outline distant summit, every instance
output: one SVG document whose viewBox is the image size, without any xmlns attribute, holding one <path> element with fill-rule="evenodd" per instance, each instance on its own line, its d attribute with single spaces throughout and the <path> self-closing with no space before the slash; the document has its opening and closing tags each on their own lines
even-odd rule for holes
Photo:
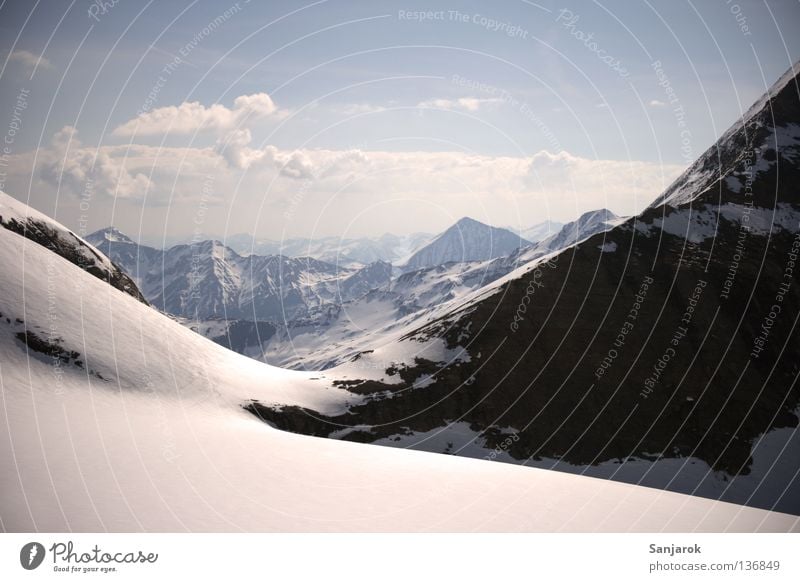
<svg viewBox="0 0 800 582">
<path fill-rule="evenodd" d="M 117 242 L 121 243 L 136 244 L 133 240 L 115 227 L 106 227 L 106 228 L 96 231 L 87 236 L 87 240 L 96 246 L 98 246 L 103 242 Z"/>
<path fill-rule="evenodd" d="M 796 193 L 775 198 L 779 157 L 785 162 L 780 181 L 795 181 L 797 163 L 800 158 L 800 87 L 797 76 L 800 71 L 800 61 L 794 65 L 721 136 L 718 141 L 700 156 L 651 206 L 658 207 L 665 204 L 674 207 L 701 200 L 716 203 L 723 201 L 734 203 L 753 202 L 762 207 L 773 207 L 776 202 L 797 202 Z"/>
<path fill-rule="evenodd" d="M 521 247 L 530 246 L 530 242 L 506 229 L 491 226 L 465 216 L 437 237 L 430 243 L 413 254 L 403 266 L 408 270 L 430 267 L 449 263 L 487 260 L 507 256 Z"/>
<path fill-rule="evenodd" d="M 620 217 L 606 208 L 584 213 L 576 220 L 565 225 L 557 232 L 539 243 L 538 248 L 546 252 L 559 250 L 595 234 L 608 230 L 620 222 Z"/>
</svg>

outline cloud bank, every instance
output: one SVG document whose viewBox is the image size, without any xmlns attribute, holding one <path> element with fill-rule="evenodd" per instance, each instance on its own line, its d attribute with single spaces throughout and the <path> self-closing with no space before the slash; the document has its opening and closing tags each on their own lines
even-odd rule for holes
<svg viewBox="0 0 800 582">
<path fill-rule="evenodd" d="M 9 54 L 8 59 L 10 62 L 14 62 L 22 64 L 30 72 L 34 71 L 37 67 L 41 69 L 52 69 L 53 67 L 52 63 L 46 58 L 26 50 L 15 50 Z"/>
<path fill-rule="evenodd" d="M 177 106 L 165 106 L 142 113 L 136 117 L 120 125 L 113 130 L 113 135 L 118 137 L 151 136 L 170 134 L 190 134 L 201 131 L 225 132 L 241 126 L 245 122 L 251 122 L 257 119 L 275 115 L 279 110 L 269 95 L 265 93 L 238 96 L 234 101 L 233 109 L 220 104 L 214 104 L 207 107 L 198 102 L 184 102 Z"/>
</svg>

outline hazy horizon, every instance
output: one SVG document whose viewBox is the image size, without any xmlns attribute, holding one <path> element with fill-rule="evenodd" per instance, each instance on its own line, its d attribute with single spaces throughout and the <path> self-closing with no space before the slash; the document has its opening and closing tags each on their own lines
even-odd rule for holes
<svg viewBox="0 0 800 582">
<path fill-rule="evenodd" d="M 3 25 L 0 108 L 9 120 L 0 188 L 84 235 L 110 225 L 151 240 L 194 237 L 197 232 L 244 233 L 271 239 L 379 236 L 384 233 L 440 232 L 464 215 L 495 226 L 523 229 L 546 220 L 569 222 L 588 210 L 607 208 L 620 215 L 638 214 L 729 127 L 800 55 L 800 39 L 774 34 L 777 22 L 799 20 L 800 4 L 780 4 L 734 14 L 726 4 L 696 6 L 662 2 L 647 4 L 577 2 L 567 8 L 551 3 L 420 3 L 402 7 L 385 1 L 363 4 L 320 2 L 302 8 L 292 3 L 161 3 L 155 11 L 120 2 L 100 10 L 71 9 L 46 0 L 29 13 L 23 7 L 7 6 Z"/>
</svg>

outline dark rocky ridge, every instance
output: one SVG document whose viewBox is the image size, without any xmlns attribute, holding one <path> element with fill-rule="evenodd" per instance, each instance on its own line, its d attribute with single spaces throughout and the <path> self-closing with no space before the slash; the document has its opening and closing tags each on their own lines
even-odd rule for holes
<svg viewBox="0 0 800 582">
<path fill-rule="evenodd" d="M 795 426 L 800 389 L 796 384 L 800 343 L 790 320 L 776 324 L 764 350 L 755 361 L 748 358 L 759 328 L 783 277 L 780 259 L 795 237 L 780 233 L 767 246 L 765 237 L 753 238 L 748 250 L 752 255 L 740 267 L 741 284 L 734 286 L 727 301 L 719 300 L 726 261 L 707 261 L 711 242 L 683 251 L 683 239 L 665 235 L 654 270 L 649 270 L 658 239 L 619 231 L 604 240 L 602 234 L 562 254 L 558 262 L 570 263 L 569 268 L 541 269 L 532 305 L 515 333 L 509 328 L 533 275 L 512 281 L 503 292 L 478 304 L 476 311 L 441 329 L 422 329 L 421 334 L 442 335 L 453 348 L 466 329 L 479 329 L 466 346 L 470 353 L 494 354 L 488 358 L 442 368 L 414 361 L 401 384 L 364 383 L 346 388 L 357 393 L 382 391 L 394 395 L 390 402 L 378 397 L 351 408 L 345 416 L 324 418 L 310 411 L 306 414 L 319 420 L 311 433 L 324 437 L 344 426 L 373 425 L 370 439 L 361 434 L 359 440 L 371 440 L 411 431 L 424 432 L 453 420 L 467 421 L 495 447 L 496 426 L 516 428 L 520 437 L 508 450 L 514 458 L 551 457 L 575 464 L 589 464 L 636 455 L 695 456 L 732 475 L 747 470 L 752 439 L 775 427 Z M 651 393 L 644 397 L 645 383 L 680 327 L 688 328 Z M 650 277 L 653 281 L 622 347 L 613 345 L 643 284 Z M 259 412 L 278 427 L 298 430 L 297 414 Z M 688 326 L 681 322 L 698 281 L 707 281 Z M 800 289 L 795 284 L 784 297 L 784 310 L 797 314 L 800 307 Z M 595 248 L 611 239 L 619 245 L 615 257 L 631 256 L 627 266 Z M 424 389 L 407 390 L 415 378 L 433 371 L 436 380 Z M 610 367 L 599 378 L 595 375 L 612 348 L 617 352 Z M 732 246 L 718 242 L 715 255 L 730 256 Z M 755 281 L 763 253 L 768 257 L 754 290 L 747 282 Z"/>
<path fill-rule="evenodd" d="M 444 338 L 449 348 L 466 348 L 472 360 L 436 369 L 432 382 L 417 390 L 403 384 L 360 383 L 344 386 L 355 392 L 368 390 L 370 397 L 341 416 L 325 417 L 304 409 L 273 410 L 252 402 L 248 409 L 280 428 L 369 442 L 386 437 L 426 431 L 463 420 L 484 439 L 488 450 L 500 444 L 512 429 L 519 438 L 503 446 L 518 463 L 546 457 L 577 465 L 592 465 L 615 459 L 697 458 L 729 476 L 745 475 L 750 471 L 752 446 L 759 436 L 777 428 L 797 426 L 800 401 L 797 321 L 800 316 L 797 253 L 800 248 L 800 141 L 790 137 L 800 120 L 797 80 L 789 82 L 742 126 L 727 133 L 716 149 L 721 157 L 707 157 L 697 166 L 708 171 L 696 192 L 683 191 L 683 204 L 673 199 L 561 253 L 555 261 L 503 285 L 497 293 L 418 330 L 404 341 Z M 408 378 L 430 372 L 430 363 L 406 362 Z M 800 511 L 800 500 L 794 499 L 784 510 Z M 706 165 L 718 158 L 721 171 Z M 779 304 L 779 317 L 769 316 Z M 686 222 L 686 232 L 675 226 Z"/>
<path fill-rule="evenodd" d="M 46 223 L 31 219 L 21 222 L 14 218 L 4 219 L 0 215 L 0 225 L 50 250 L 96 277 L 107 282 L 113 287 L 129 295 L 146 304 L 147 302 L 132 279 L 113 262 L 110 270 L 102 266 L 103 258 L 90 246 L 79 237 L 68 231 L 60 233 Z M 65 234 L 73 240 L 66 241 L 59 234 Z M 95 259 L 89 258 L 84 251 L 89 252 Z"/>
</svg>

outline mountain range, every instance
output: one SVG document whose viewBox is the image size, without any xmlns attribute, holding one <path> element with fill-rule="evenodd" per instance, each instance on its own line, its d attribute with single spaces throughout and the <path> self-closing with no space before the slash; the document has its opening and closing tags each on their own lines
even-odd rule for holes
<svg viewBox="0 0 800 582">
<path fill-rule="evenodd" d="M 403 236 L 387 233 L 379 237 L 348 238 L 344 237 L 292 238 L 281 240 L 276 240 L 257 238 L 250 234 L 240 233 L 225 237 L 224 244 L 241 255 L 281 255 L 289 257 L 309 257 L 329 263 L 346 267 L 356 267 L 368 265 L 377 262 L 398 262 L 429 242 L 432 237 L 426 233 L 416 233 Z"/>
<path fill-rule="evenodd" d="M 246 412 L 245 408 L 257 402 L 273 409 L 303 407 L 334 416 L 366 399 L 343 387 L 343 374 L 290 372 L 271 367 L 215 345 L 137 299 L 134 289 L 120 289 L 92 273 L 96 265 L 72 258 L 85 255 L 89 244 L 61 225 L 48 220 L 49 230 L 28 238 L 14 226 L 0 230 L 0 345 L 4 414 L 0 422 L 0 511 L 6 531 L 317 531 L 711 531 L 793 531 L 798 525 L 793 516 L 661 491 L 542 470 L 295 435 L 272 428 Z M 10 207 L 22 218 L 39 215 L 0 192 L 5 226 Z M 108 261 L 88 250 L 101 263 Z"/>
<path fill-rule="evenodd" d="M 640 215 L 623 219 L 604 209 L 586 214 L 533 244 L 514 233 L 466 218 L 402 259 L 341 266 L 310 257 L 243 255 L 213 240 L 161 249 L 139 245 L 114 228 L 83 238 L 5 194 L 0 195 L 0 265 L 8 276 L 0 280 L 1 370 L 6 401 L 18 414 L 6 418 L 1 445 L 31 469 L 24 479 L 54 480 L 67 490 L 90 465 L 91 489 L 109 490 L 121 471 L 135 487 L 137 509 L 159 530 L 177 522 L 139 505 L 151 489 L 140 471 L 132 472 L 106 458 L 109 472 L 75 450 L 74 437 L 91 451 L 99 436 L 118 430 L 117 409 L 125 407 L 130 437 L 111 439 L 112 454 L 125 458 L 135 451 L 164 487 L 171 508 L 177 506 L 187 478 L 201 487 L 199 498 L 226 508 L 222 515 L 250 528 L 285 522 L 260 506 L 243 517 L 242 508 L 260 495 L 285 496 L 292 490 L 282 478 L 259 485 L 278 457 L 290 480 L 317 476 L 321 490 L 303 491 L 281 505 L 303 515 L 315 494 L 325 498 L 323 513 L 340 529 L 339 506 L 350 521 L 355 511 L 378 530 L 387 507 L 407 507 L 415 486 L 437 482 L 452 470 L 472 486 L 453 485 L 455 499 L 464 503 L 487 478 L 528 493 L 531 480 L 538 480 L 548 501 L 569 491 L 569 505 L 583 500 L 580 523 L 627 529 L 646 519 L 645 529 L 674 526 L 704 529 L 739 523 L 741 528 L 797 529 L 797 520 L 777 512 L 800 515 L 799 352 L 800 289 L 796 278 L 800 241 L 800 84 L 789 72 Z M 14 523 L 97 528 L 86 500 L 69 489 L 70 505 L 54 510 L 61 496 L 38 495 L 36 516 L 22 512 L 25 483 L 5 479 L 2 512 Z M 424 504 L 403 515 L 414 525 L 438 510 L 462 528 L 494 509 L 484 501 L 461 519 L 444 506 Z M 534 529 L 547 522 L 539 496 L 527 496 L 521 516 L 505 516 L 498 526 Z M 338 491 L 361 465 L 372 490 L 356 497 Z M 97 493 L 103 515 L 116 515 L 117 524 L 135 523 L 137 512 L 120 516 L 118 499 Z M 199 530 L 219 528 L 219 515 L 201 516 L 185 507 L 180 514 Z M 391 447 L 447 454 L 436 461 L 412 459 Z M 612 497 L 600 499 L 588 476 L 605 478 Z M 675 508 L 665 521 L 647 508 L 656 503 Z M 222 480 L 207 468 L 209 455 L 228 470 Z M 181 479 L 162 461 L 183 457 Z M 315 371 L 297 372 L 270 367 L 257 359 Z M 252 357 L 246 358 L 208 342 L 201 335 Z M 63 423 L 84 417 L 88 409 L 95 422 Z M 453 456 L 475 457 L 507 464 L 485 463 Z M 388 477 L 392 491 L 375 492 Z M 154 435 L 153 418 L 167 428 Z M 230 437 L 241 447 L 230 456 Z M 48 457 L 68 459 L 50 467 Z M 554 521 L 567 518 L 559 505 Z M 253 461 L 254 450 L 271 454 Z M 229 479 L 239 487 L 231 498 Z"/>
<path fill-rule="evenodd" d="M 412 264 L 437 257 L 444 263 L 415 269 L 407 263 L 398 268 L 380 260 L 370 264 L 345 267 L 306 257 L 242 255 L 213 239 L 177 245 L 164 250 L 138 244 L 113 226 L 90 234 L 86 239 L 129 275 L 152 305 L 210 339 L 243 354 L 283 367 L 317 370 L 335 365 L 356 355 L 366 341 L 375 341 L 385 327 L 395 327 L 400 320 L 421 317 L 432 307 L 497 280 L 524 263 L 612 226 L 617 217 L 605 209 L 587 213 L 537 244 L 522 244 L 522 240 L 508 231 L 464 218 L 413 254 Z M 480 261 L 481 247 L 489 236 L 504 242 L 506 255 Z M 451 255 L 445 250 L 464 247 Z"/>
<path fill-rule="evenodd" d="M 332 302 L 351 299 L 372 286 L 380 286 L 389 280 L 391 269 L 381 262 L 360 270 L 338 266 L 308 257 L 294 258 L 278 255 L 240 255 L 218 241 L 208 240 L 188 245 L 182 244 L 163 250 L 139 244 L 115 229 L 105 229 L 88 235 L 87 240 L 108 256 L 133 279 L 149 302 L 162 311 L 176 316 L 198 320 L 221 318 L 280 322 L 307 315 L 309 309 Z"/>
<path fill-rule="evenodd" d="M 413 319 L 336 370 L 348 373 L 339 385 L 366 399 L 340 415 L 326 415 L 312 409 L 250 405 L 252 413 L 280 428 L 319 436 L 507 461 L 589 474 L 800 514 L 800 440 L 797 435 L 800 400 L 797 322 L 800 312 L 796 262 L 800 246 L 800 201 L 796 186 L 800 169 L 800 109 L 798 79 L 789 72 L 642 214 L 625 220 L 601 213 L 602 233 L 583 232 L 596 218 L 581 217 L 565 240 L 552 239 L 554 249 L 570 241 L 577 242 L 537 257 L 535 251 L 508 273 L 429 311 L 424 320 Z"/>
</svg>

